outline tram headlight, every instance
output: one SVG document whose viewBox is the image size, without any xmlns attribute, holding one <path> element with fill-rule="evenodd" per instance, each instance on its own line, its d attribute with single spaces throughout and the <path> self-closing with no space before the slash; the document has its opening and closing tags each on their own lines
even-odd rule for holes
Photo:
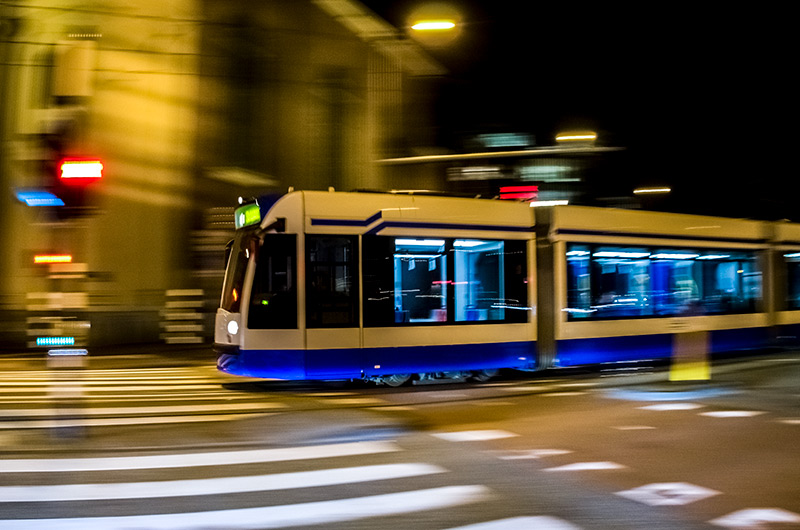
<svg viewBox="0 0 800 530">
<path fill-rule="evenodd" d="M 238 333 L 239 329 L 239 325 L 237 321 L 233 320 L 232 320 L 227 323 L 227 330 L 230 335 L 235 335 Z"/>
</svg>

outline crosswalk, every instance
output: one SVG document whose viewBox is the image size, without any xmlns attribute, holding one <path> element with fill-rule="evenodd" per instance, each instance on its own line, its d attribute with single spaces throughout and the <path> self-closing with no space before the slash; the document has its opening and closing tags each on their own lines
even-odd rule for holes
<svg viewBox="0 0 800 530">
<path fill-rule="evenodd" d="M 222 386 L 231 379 L 211 367 L 173 367 L 163 368 L 53 370 L 23 370 L 0 372 L 0 408 L 3 418 L 0 424 L 0 431 L 49 428 L 63 426 L 89 427 L 146 424 L 190 423 L 237 420 L 241 418 L 278 413 L 287 406 L 265 393 L 232 392 Z"/>
<path fill-rule="evenodd" d="M 308 527 L 343 524 L 348 528 L 378 528 L 387 517 L 410 516 L 417 522 L 413 527 L 457 530 L 505 530 L 521 528 L 548 530 L 579 530 L 578 526 L 546 514 L 485 520 L 480 514 L 470 525 L 447 526 L 446 521 L 463 519 L 462 510 L 467 506 L 489 506 L 498 500 L 498 494 L 486 485 L 456 479 L 445 466 L 415 460 L 397 441 L 365 441 L 336 444 L 243 450 L 81 458 L 7 459 L 0 461 L 0 528 L 5 530 L 54 529 L 222 529 L 231 530 Z M 158 480 L 128 480 L 128 478 L 157 474 Z M 175 478 L 196 475 L 199 469 L 203 478 Z"/>
</svg>

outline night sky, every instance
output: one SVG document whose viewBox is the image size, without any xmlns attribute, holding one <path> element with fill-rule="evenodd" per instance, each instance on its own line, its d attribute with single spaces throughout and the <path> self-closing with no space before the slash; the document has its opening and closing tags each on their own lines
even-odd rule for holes
<svg viewBox="0 0 800 530">
<path fill-rule="evenodd" d="M 526 132 L 535 134 L 538 145 L 551 145 L 556 132 L 569 128 L 587 128 L 599 132 L 601 144 L 626 147 L 629 162 L 627 173 L 608 177 L 628 179 L 632 185 L 670 185 L 687 210 L 739 217 L 791 218 L 800 222 L 800 201 L 794 205 L 800 187 L 793 162 L 794 141 L 786 135 L 796 116 L 793 48 L 797 48 L 780 29 L 789 12 L 748 11 L 725 4 L 725 9 L 668 3 L 625 4 L 626 8 L 594 4 L 587 8 L 571 2 L 545 7 L 538 2 L 457 0 L 448 4 L 462 13 L 464 25 L 455 41 L 427 50 L 450 71 L 439 104 L 443 145 L 457 148 L 459 138 L 471 132 Z M 368 0 L 363 3 L 399 29 L 405 26 L 410 12 L 424 2 L 417 0 Z"/>
</svg>

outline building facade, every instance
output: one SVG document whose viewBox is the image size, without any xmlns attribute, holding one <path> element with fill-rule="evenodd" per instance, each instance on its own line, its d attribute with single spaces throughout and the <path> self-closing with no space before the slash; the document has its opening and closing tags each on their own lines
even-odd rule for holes
<svg viewBox="0 0 800 530">
<path fill-rule="evenodd" d="M 0 66 L 0 174 L 3 192 L 0 203 L 0 308 L 3 313 L 2 343 L 17 346 L 29 340 L 31 315 L 88 323 L 88 346 L 159 340 L 167 291 L 202 289 L 204 294 L 192 303 L 207 311 L 219 294 L 225 238 L 233 223 L 225 215 L 239 197 L 271 190 L 421 187 L 425 182 L 405 182 L 372 161 L 408 153 L 410 146 L 425 145 L 427 88 L 444 70 L 395 29 L 352 0 L 270 0 L 259 2 L 208 0 L 109 2 L 26 0 L 9 4 L 2 2 Z M 69 190 L 65 207 L 26 203 L 22 193 L 33 190 L 60 192 L 57 175 L 59 160 L 65 157 L 97 157 L 103 164 L 103 177 L 77 192 Z M 69 255 L 70 264 L 36 264 L 34 255 Z"/>
</svg>

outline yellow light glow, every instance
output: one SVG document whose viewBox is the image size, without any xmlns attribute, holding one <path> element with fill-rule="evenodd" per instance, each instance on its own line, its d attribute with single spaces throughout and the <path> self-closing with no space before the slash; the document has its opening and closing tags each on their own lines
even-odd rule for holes
<svg viewBox="0 0 800 530">
<path fill-rule="evenodd" d="M 633 190 L 633 194 L 653 194 L 670 193 L 672 188 L 666 187 L 644 187 L 642 188 L 638 188 Z"/>
<path fill-rule="evenodd" d="M 597 139 L 597 134 L 593 132 L 582 132 L 578 133 L 564 133 L 558 134 L 555 138 L 557 142 L 572 141 L 593 141 Z"/>
<path fill-rule="evenodd" d="M 447 20 L 426 20 L 415 23 L 411 28 L 418 31 L 445 30 L 449 30 L 455 28 L 456 25 L 455 22 Z"/>
<path fill-rule="evenodd" d="M 36 255 L 34 258 L 34 263 L 37 264 L 64 263 L 72 263 L 72 255 Z"/>
</svg>

